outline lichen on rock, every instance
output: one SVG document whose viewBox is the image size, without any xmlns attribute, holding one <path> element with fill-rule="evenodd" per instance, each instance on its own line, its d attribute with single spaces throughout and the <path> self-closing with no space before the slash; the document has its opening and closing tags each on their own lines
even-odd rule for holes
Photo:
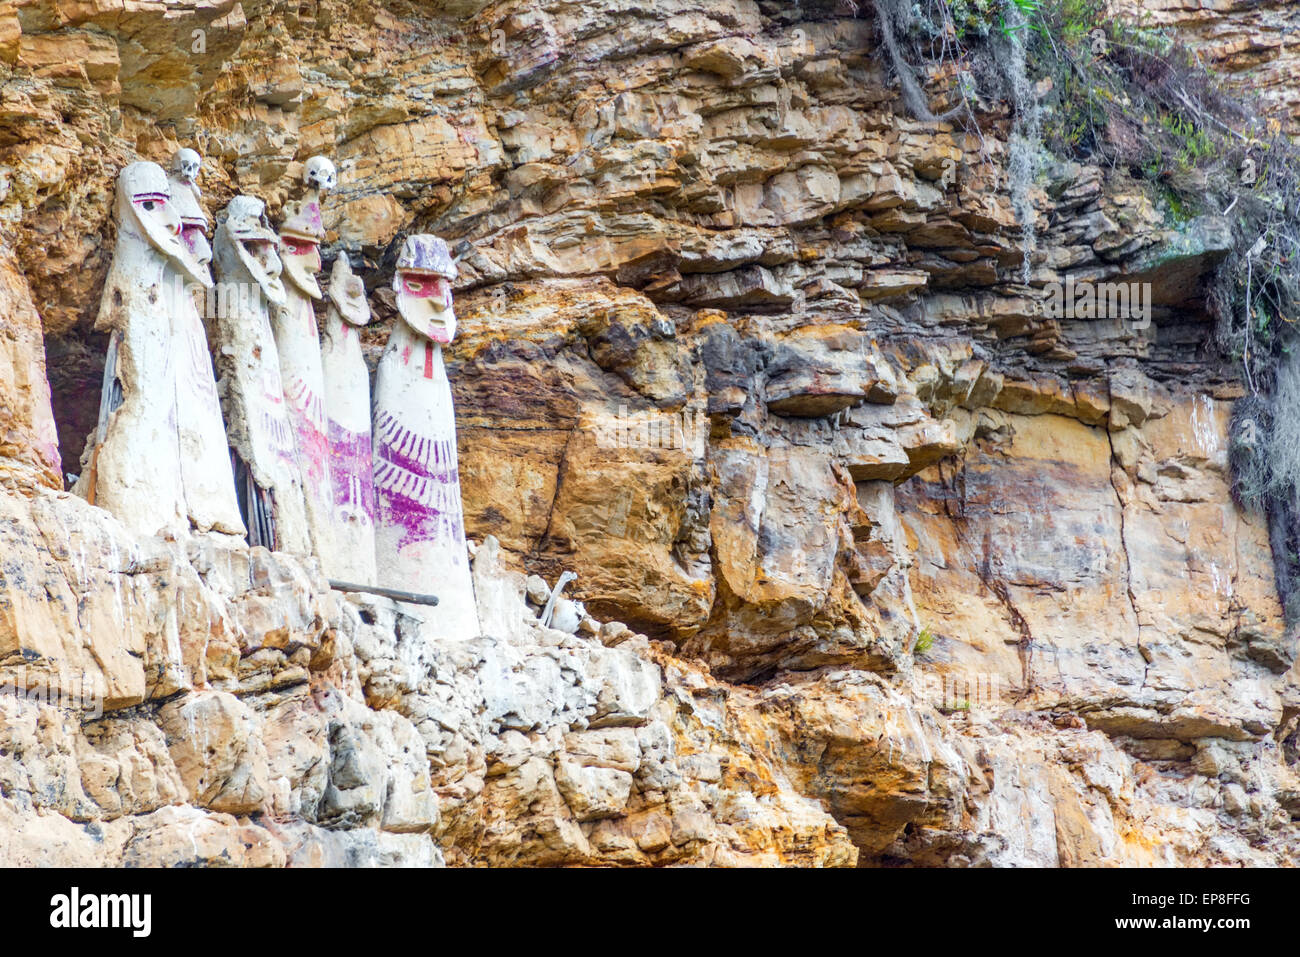
<svg viewBox="0 0 1300 957">
<path fill-rule="evenodd" d="M 1267 518 L 1233 502 L 1233 404 L 1248 387 L 1210 353 L 1213 320 L 1201 287 L 1232 246 L 1220 216 L 1176 221 L 1140 178 L 1071 156 L 1024 163 L 1014 105 L 982 88 L 964 92 L 950 65 L 909 62 L 930 116 L 912 112 L 867 4 L 659 1 L 637 7 L 605 3 L 200 2 L 132 5 L 24 0 L 0 14 L 0 630 L 0 863 L 180 866 L 788 865 L 1029 866 L 1295 864 L 1300 807 L 1300 671 L 1279 595 Z M 247 193 L 278 219 L 311 156 L 332 155 L 339 177 L 321 203 L 325 259 L 346 255 L 368 291 L 372 322 L 354 328 L 372 369 L 399 314 L 390 279 L 407 235 L 438 234 L 456 259 L 456 339 L 445 348 L 480 635 L 431 641 L 413 605 L 331 589 L 317 562 L 196 530 L 145 536 L 63 489 L 95 420 L 106 340 L 91 328 L 110 261 L 112 182 L 129 161 L 166 162 L 183 145 L 200 151 L 211 211 Z M 1262 87 L 1286 122 L 1298 102 L 1276 23 L 1250 4 L 1202 12 L 1166 4 L 1157 17 Z M 1150 284 L 1150 325 L 1106 313 L 1046 315 L 1047 287 L 1066 280 Z M 565 571 L 564 615 L 538 619 Z"/>
</svg>

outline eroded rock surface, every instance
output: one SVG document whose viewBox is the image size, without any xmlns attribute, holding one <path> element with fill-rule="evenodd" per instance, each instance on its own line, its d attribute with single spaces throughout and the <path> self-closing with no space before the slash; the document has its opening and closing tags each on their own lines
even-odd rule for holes
<svg viewBox="0 0 1300 957">
<path fill-rule="evenodd" d="M 0 680 L 36 688 L 87 687 L 103 714 L 1 694 L 0 857 L 5 863 L 294 865 L 576 864 L 1025 865 L 1294 863 L 1300 851 L 1300 683 L 1261 520 L 1231 504 L 1226 473 L 1228 410 L 1242 389 L 1202 349 L 1209 326 L 1197 285 L 1226 249 L 1221 220 L 1171 224 L 1134 182 L 1075 163 L 1047 168 L 1035 192 L 1038 245 L 1025 253 L 1005 182 L 1006 116 L 985 116 L 983 140 L 903 114 L 871 20 L 834 3 L 355 3 L 22 1 L 0 12 L 0 384 L 0 557 Z M 443 235 L 459 259 L 457 342 L 447 351 L 482 638 L 428 645 L 397 605 L 330 593 L 317 567 L 217 537 L 140 538 L 62 489 L 41 392 L 46 350 L 64 468 L 79 460 L 104 347 L 87 334 L 108 264 L 105 231 L 117 169 L 195 144 L 211 211 L 248 192 L 278 211 L 308 156 L 333 155 L 340 183 L 325 201 L 326 256 L 346 248 L 372 292 L 371 362 L 396 314 L 387 280 L 406 232 Z M 1157 11 L 1292 112 L 1282 4 L 1164 4 Z M 1046 317 L 1043 286 L 1068 272 L 1076 278 L 1151 282 L 1154 323 Z M 541 627 L 525 573 L 549 585 L 569 569 L 575 632 Z"/>
</svg>

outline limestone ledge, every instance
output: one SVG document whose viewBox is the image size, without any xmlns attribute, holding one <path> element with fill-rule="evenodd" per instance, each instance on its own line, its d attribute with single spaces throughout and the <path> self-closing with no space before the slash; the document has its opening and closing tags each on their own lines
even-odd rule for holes
<svg viewBox="0 0 1300 957">
<path fill-rule="evenodd" d="M 0 779 L 4 856 L 13 862 L 299 864 L 853 864 L 1294 863 L 1299 812 L 1295 635 L 1282 625 L 1261 521 L 1231 506 L 1224 461 L 1228 407 L 1242 388 L 1205 361 L 1198 281 L 1224 252 L 1221 222 L 1179 225 L 1124 176 L 1070 163 L 1044 171 L 1029 273 L 1004 183 L 1005 117 L 985 116 L 982 140 L 902 116 L 870 20 L 828 3 L 538 3 L 150 2 L 23 0 L 0 11 L 0 425 L 1 656 L 5 681 L 83 672 L 107 711 L 95 720 L 7 695 Z M 412 618 L 388 602 L 340 600 L 310 565 L 218 539 L 134 540 L 104 513 L 62 493 L 39 388 L 49 373 L 64 463 L 74 463 L 94 417 L 104 346 L 87 333 L 106 270 L 113 177 L 130 160 L 166 161 L 178 144 L 199 147 L 210 210 L 247 190 L 278 209 L 304 158 L 324 151 L 339 159 L 340 185 L 325 205 L 329 253 L 345 249 L 361 264 L 383 338 L 389 246 L 413 228 L 444 234 L 461 259 L 460 340 L 447 357 L 456 395 L 468 532 L 483 541 L 476 573 L 487 637 L 456 646 L 418 640 Z M 1285 3 L 1146 4 L 1290 111 Z M 1151 282 L 1153 325 L 1045 315 L 1046 284 L 1065 277 Z M 575 635 L 539 628 L 523 602 L 523 570 L 555 577 L 576 570 L 574 593 L 605 626 Z"/>
<path fill-rule="evenodd" d="M 494 539 L 478 546 L 474 583 L 488 636 L 455 645 L 427 640 L 413 615 L 390 601 L 329 593 L 314 568 L 287 557 L 210 538 L 131 540 L 103 510 L 11 475 L 5 487 L 3 681 L 35 688 L 77 677 L 105 695 L 100 717 L 6 691 L 0 764 L 6 864 L 290 865 L 581 864 L 850 865 L 857 861 L 1018 864 L 1261 862 L 1284 860 L 1297 787 L 1278 742 L 1246 722 L 1233 734 L 1208 719 L 1165 728 L 1157 741 L 1138 723 L 1100 723 L 1111 734 L 1139 734 L 1139 759 L 1065 711 L 1004 701 L 954 711 L 923 691 L 936 666 L 922 661 L 901 680 L 831 667 L 787 675 L 760 688 L 730 685 L 621 625 L 573 635 L 541 627 L 525 604 L 523 575 L 505 570 Z M 1037 607 L 1023 598 L 1025 619 L 1037 628 Z M 1063 663 L 1035 645 L 1030 660 Z"/>
<path fill-rule="evenodd" d="M 476 863 L 656 863 L 845 864 L 857 857 L 843 830 L 815 801 L 794 791 L 780 769 L 728 721 L 695 716 L 689 694 L 665 681 L 646 639 L 627 638 L 617 646 L 542 628 L 524 604 L 522 578 L 499 570 L 494 542 L 481 545 L 475 565 L 480 604 L 499 635 L 447 646 L 428 640 L 417 619 L 387 600 L 332 594 L 311 564 L 211 537 L 133 540 L 108 513 L 16 476 L 7 482 L 0 671 L 4 737 L 0 776 L 6 832 L 24 836 L 5 845 L 5 863 L 268 866 Z M 103 714 L 68 707 L 70 695 Z M 726 783 L 714 774 L 720 762 L 729 768 Z"/>
</svg>

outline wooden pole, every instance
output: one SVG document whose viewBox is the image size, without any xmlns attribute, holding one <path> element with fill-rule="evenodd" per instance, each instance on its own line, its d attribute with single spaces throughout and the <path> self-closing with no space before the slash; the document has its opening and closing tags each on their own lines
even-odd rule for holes
<svg viewBox="0 0 1300 957">
<path fill-rule="evenodd" d="M 330 578 L 329 584 L 332 589 L 347 592 L 357 592 L 368 593 L 390 598 L 399 601 L 435 606 L 440 602 L 436 595 L 409 592 L 380 586 L 365 585 L 334 580 Z"/>
</svg>

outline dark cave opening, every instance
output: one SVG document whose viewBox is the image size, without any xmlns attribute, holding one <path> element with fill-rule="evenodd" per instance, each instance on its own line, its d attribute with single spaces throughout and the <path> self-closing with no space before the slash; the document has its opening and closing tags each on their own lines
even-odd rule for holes
<svg viewBox="0 0 1300 957">
<path fill-rule="evenodd" d="M 81 457 L 88 438 L 97 421 L 108 341 L 108 334 L 88 332 L 83 334 L 58 337 L 46 336 L 45 341 L 47 375 L 50 387 L 52 407 L 56 425 L 65 487 L 71 484 L 67 476 L 79 475 Z"/>
</svg>

